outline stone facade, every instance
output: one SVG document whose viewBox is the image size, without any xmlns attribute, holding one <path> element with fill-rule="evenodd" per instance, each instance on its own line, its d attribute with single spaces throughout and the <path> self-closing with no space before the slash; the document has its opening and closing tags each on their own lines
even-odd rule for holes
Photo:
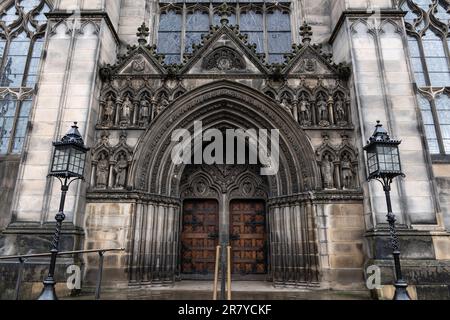
<svg viewBox="0 0 450 320">
<path fill-rule="evenodd" d="M 104 282 L 112 286 L 171 284 L 181 279 L 181 228 L 184 199 L 216 199 L 219 205 L 220 241 L 230 240 L 230 203 L 235 199 L 261 199 L 267 206 L 267 279 L 275 285 L 344 290 L 365 290 L 366 267 L 374 264 L 381 267 L 383 285 L 392 284 L 392 262 L 389 247 L 384 193 L 379 185 L 367 182 L 363 147 L 377 120 L 381 120 L 393 136 L 403 139 L 400 149 L 406 179 L 398 179 L 393 186 L 392 198 L 399 225 L 400 241 L 406 276 L 419 298 L 450 297 L 441 289 L 450 285 L 450 190 L 450 165 L 443 161 L 435 162 L 429 154 L 414 88 L 402 11 L 396 1 L 375 1 L 380 11 L 374 11 L 370 1 L 316 1 L 308 0 L 290 1 L 294 47 L 283 64 L 268 64 L 240 30 L 224 19 L 222 25 L 212 26 L 199 45 L 178 65 L 166 65 L 156 46 L 159 3 L 155 0 L 59 1 L 51 3 L 39 80 L 22 159 L 0 159 L 0 191 L 0 254 L 5 255 L 47 252 L 59 201 L 59 184 L 46 176 L 52 154 L 51 143 L 63 134 L 73 121 L 78 121 L 85 143 L 92 148 L 87 165 L 86 182 L 73 184 L 66 202 L 67 219 L 64 223 L 62 249 L 71 250 L 124 247 L 126 252 L 109 254 L 105 262 Z M 174 165 L 170 160 L 171 134 L 177 128 L 192 129 L 198 119 L 208 128 L 260 128 L 280 130 L 280 169 L 277 175 L 262 179 L 249 168 L 220 167 L 209 169 Z M 94 284 L 98 264 L 96 257 L 84 257 L 84 283 Z M 73 16 L 66 12 L 80 7 L 77 25 L 70 23 Z M 29 282 L 38 282 L 42 278 L 37 265 Z M 14 267 L 2 263 L 0 267 L 13 277 Z"/>
</svg>

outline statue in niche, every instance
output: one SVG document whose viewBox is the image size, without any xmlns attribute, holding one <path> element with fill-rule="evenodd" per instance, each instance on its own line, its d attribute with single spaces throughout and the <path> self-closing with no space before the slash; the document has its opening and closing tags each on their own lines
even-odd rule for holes
<svg viewBox="0 0 450 320">
<path fill-rule="evenodd" d="M 336 101 L 335 105 L 335 109 L 337 122 L 339 125 L 343 125 L 347 124 L 347 117 L 343 101 L 339 99 L 339 100 Z"/>
<path fill-rule="evenodd" d="M 317 102 L 317 107 L 319 118 L 319 125 L 322 126 L 329 126 L 329 121 L 328 106 L 327 102 L 323 99 L 322 99 Z"/>
<path fill-rule="evenodd" d="M 168 99 L 164 96 L 162 96 L 158 104 L 157 109 L 157 114 L 158 114 L 164 110 L 169 104 L 169 103 Z"/>
<path fill-rule="evenodd" d="M 288 112 L 292 115 L 292 106 L 288 98 L 287 97 L 283 97 L 280 105 Z"/>
<path fill-rule="evenodd" d="M 115 188 L 117 188 L 122 189 L 126 187 L 126 180 L 127 176 L 128 162 L 124 153 L 121 153 L 117 162 L 115 166 L 114 167 L 114 171 L 116 176 L 115 179 Z"/>
<path fill-rule="evenodd" d="M 352 189 L 355 187 L 354 180 L 355 176 L 352 167 L 350 156 L 347 154 L 345 154 L 342 159 L 341 162 L 342 177 L 343 187 L 345 189 Z"/>
<path fill-rule="evenodd" d="M 325 155 L 322 161 L 321 167 L 322 175 L 325 190 L 326 189 L 332 189 L 335 187 L 334 182 L 334 167 L 331 155 L 327 154 L 328 155 Z"/>
<path fill-rule="evenodd" d="M 300 118 L 300 122 L 301 124 L 306 126 L 311 125 L 311 117 L 310 104 L 308 100 L 305 99 L 307 98 L 303 98 L 299 105 Z"/>
<path fill-rule="evenodd" d="M 106 189 L 108 184 L 109 166 L 109 162 L 105 153 L 101 153 L 97 164 L 96 177 L 96 188 L 102 189 Z"/>
<path fill-rule="evenodd" d="M 150 117 L 150 104 L 146 99 L 142 99 L 140 103 L 140 118 L 139 120 L 141 124 L 145 126 L 149 121 Z"/>
<path fill-rule="evenodd" d="M 133 104 L 130 99 L 128 95 L 125 99 L 125 100 L 122 105 L 120 117 L 120 123 L 123 124 L 130 124 L 131 118 L 131 114 L 133 110 Z"/>
<path fill-rule="evenodd" d="M 113 99 L 111 96 L 109 96 L 104 107 L 103 115 L 103 119 L 102 124 L 108 126 L 113 124 L 114 122 L 115 107 Z"/>
</svg>

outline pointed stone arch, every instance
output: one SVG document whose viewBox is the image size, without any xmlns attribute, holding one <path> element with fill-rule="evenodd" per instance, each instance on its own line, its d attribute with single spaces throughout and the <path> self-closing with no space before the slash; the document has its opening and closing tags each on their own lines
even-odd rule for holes
<svg viewBox="0 0 450 320">
<path fill-rule="evenodd" d="M 172 185 L 179 183 L 176 178 L 181 176 L 183 168 L 173 164 L 170 157 L 172 148 L 171 133 L 177 128 L 192 129 L 194 121 L 204 121 L 205 126 L 211 123 L 223 122 L 226 118 L 238 128 L 245 129 L 253 128 L 280 129 L 280 169 L 277 175 L 269 178 L 272 182 L 271 196 L 296 194 L 302 191 L 317 189 L 320 185 L 320 181 L 312 147 L 309 139 L 298 124 L 287 114 L 279 112 L 279 106 L 259 92 L 247 86 L 230 81 L 225 80 L 212 83 L 196 89 L 181 97 L 163 110 L 154 123 L 141 138 L 137 145 L 132 164 L 131 174 L 134 188 L 139 190 L 171 197 L 178 197 L 178 188 Z"/>
</svg>

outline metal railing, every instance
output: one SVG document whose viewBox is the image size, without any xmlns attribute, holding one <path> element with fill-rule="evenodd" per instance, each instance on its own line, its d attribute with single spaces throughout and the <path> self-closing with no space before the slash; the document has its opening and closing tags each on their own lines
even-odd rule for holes
<svg viewBox="0 0 450 320">
<path fill-rule="evenodd" d="M 96 286 L 95 295 L 95 300 L 100 299 L 101 287 L 103 273 L 103 269 L 104 255 L 109 252 L 126 251 L 123 247 L 118 249 L 97 249 L 87 250 L 73 251 L 61 252 L 57 253 L 57 256 L 65 256 L 69 255 L 82 254 L 97 253 L 99 256 L 99 265 L 98 269 Z M 53 254 L 49 253 L 44 253 L 40 254 L 34 254 L 22 255 L 8 256 L 0 257 L 0 261 L 5 260 L 18 260 L 19 264 L 19 268 L 17 277 L 16 281 L 15 292 L 15 300 L 19 300 L 20 293 L 20 289 L 22 282 L 23 272 L 27 259 L 43 257 L 49 257 Z"/>
</svg>

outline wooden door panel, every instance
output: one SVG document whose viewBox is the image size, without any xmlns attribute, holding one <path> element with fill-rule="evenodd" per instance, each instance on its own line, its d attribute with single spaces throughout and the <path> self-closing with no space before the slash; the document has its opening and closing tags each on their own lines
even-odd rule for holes
<svg viewBox="0 0 450 320">
<path fill-rule="evenodd" d="M 231 237 L 231 243 L 233 252 L 232 257 L 233 273 L 243 275 L 248 275 L 267 274 L 266 265 L 267 261 L 266 250 L 266 236 L 265 213 L 265 206 L 263 201 L 238 200 L 231 203 L 230 208 L 230 217 L 231 223 L 230 227 Z"/>
<path fill-rule="evenodd" d="M 214 200 L 191 200 L 184 203 L 183 218 L 182 243 L 182 258 L 181 267 L 182 273 L 187 274 L 207 275 L 214 273 L 215 253 L 218 242 L 219 223 L 218 214 L 218 203 Z"/>
</svg>

